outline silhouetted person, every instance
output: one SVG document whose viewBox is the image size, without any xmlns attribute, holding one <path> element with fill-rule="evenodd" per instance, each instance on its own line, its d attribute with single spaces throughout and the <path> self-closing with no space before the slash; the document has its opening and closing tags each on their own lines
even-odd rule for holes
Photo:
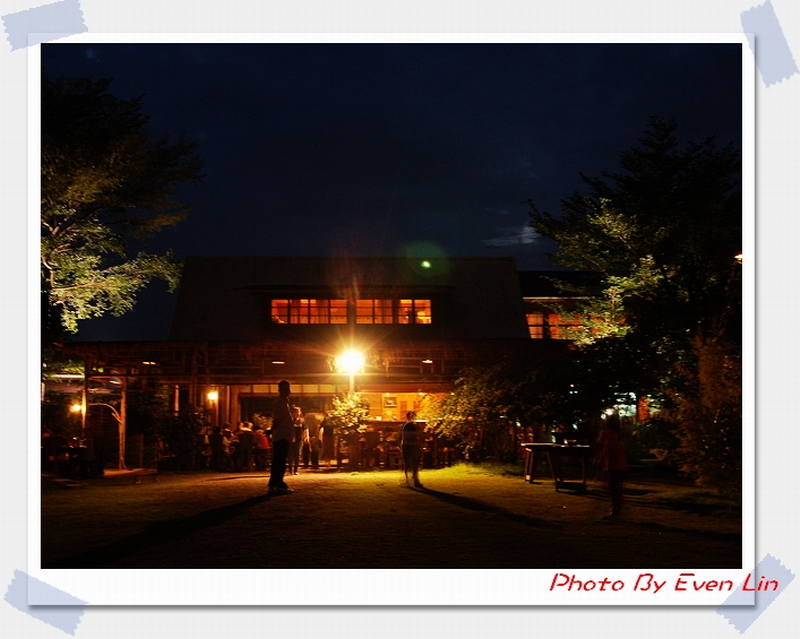
<svg viewBox="0 0 800 639">
<path fill-rule="evenodd" d="M 41 447 L 42 459 L 42 463 L 41 472 L 57 474 L 57 457 L 60 451 L 59 450 L 61 443 L 53 434 L 49 429 L 44 429 L 42 433 Z"/>
<path fill-rule="evenodd" d="M 401 445 L 406 483 L 408 483 L 408 473 L 411 472 L 414 486 L 418 487 L 422 487 L 419 477 L 419 471 L 421 456 L 422 435 L 415 421 L 415 412 L 407 412 L 407 421 L 401 429 Z"/>
<path fill-rule="evenodd" d="M 274 400 L 273 411 L 272 434 L 273 456 L 269 486 L 269 494 L 286 494 L 291 492 L 284 480 L 289 449 L 294 440 L 294 419 L 291 413 L 291 406 L 289 401 L 290 385 L 288 381 L 283 380 L 278 384 L 279 396 Z"/>
<path fill-rule="evenodd" d="M 254 442 L 254 434 L 248 422 L 241 422 L 238 431 L 239 453 L 239 464 L 240 468 L 246 471 L 251 471 L 251 460 Z"/>
<path fill-rule="evenodd" d="M 623 498 L 623 485 L 628 466 L 622 442 L 622 433 L 619 415 L 613 414 L 607 417 L 598 438 L 598 456 L 602 470 L 606 472 L 611 505 L 611 510 L 602 518 L 613 520 L 620 516 Z"/>
<path fill-rule="evenodd" d="M 299 471 L 299 466 L 305 430 L 301 410 L 296 406 L 291 406 L 290 411 L 292 416 L 294 429 L 294 439 L 290 445 L 289 450 L 289 473 L 293 475 L 297 475 Z"/>
<path fill-rule="evenodd" d="M 266 463 L 269 446 L 269 442 L 264 432 L 260 427 L 256 427 L 253 432 L 254 434 L 254 457 L 256 470 L 261 471 L 266 470 Z"/>
<path fill-rule="evenodd" d="M 305 432 L 307 440 L 310 461 L 311 467 L 315 469 L 319 468 L 320 455 L 322 446 L 320 435 L 321 426 L 319 418 L 315 413 L 307 413 L 304 418 Z M 304 465 L 306 465 L 304 457 Z"/>
<path fill-rule="evenodd" d="M 333 427 L 325 417 L 320 427 L 320 436 L 322 444 L 322 451 L 321 455 L 326 467 L 330 467 L 333 458 L 335 454 L 336 438 Z"/>
<path fill-rule="evenodd" d="M 213 470 L 221 471 L 223 468 L 223 442 L 222 427 L 216 426 L 208 437 L 209 445 L 211 452 L 211 466 Z"/>
</svg>

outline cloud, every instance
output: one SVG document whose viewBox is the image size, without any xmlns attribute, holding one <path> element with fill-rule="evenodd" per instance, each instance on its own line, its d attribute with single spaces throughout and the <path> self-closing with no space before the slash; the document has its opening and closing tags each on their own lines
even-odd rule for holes
<svg viewBox="0 0 800 639">
<path fill-rule="evenodd" d="M 531 244 L 537 241 L 539 237 L 535 230 L 526 224 L 519 227 L 507 227 L 499 229 L 500 235 L 496 237 L 481 241 L 484 245 L 498 247 L 504 247 Z"/>
</svg>

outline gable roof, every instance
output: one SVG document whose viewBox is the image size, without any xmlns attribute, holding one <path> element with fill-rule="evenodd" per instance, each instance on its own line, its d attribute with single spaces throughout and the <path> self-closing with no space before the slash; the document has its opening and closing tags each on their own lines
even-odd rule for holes
<svg viewBox="0 0 800 639">
<path fill-rule="evenodd" d="M 592 271 L 566 271 L 544 270 L 533 270 L 529 271 L 520 271 L 518 275 L 523 298 L 541 298 L 554 299 L 568 297 L 578 297 L 587 295 L 591 291 L 596 290 L 601 282 L 601 277 L 599 273 Z"/>
<path fill-rule="evenodd" d="M 257 341 L 283 327 L 271 326 L 265 306 L 273 298 L 345 299 L 381 297 L 408 298 L 430 298 L 434 300 L 436 316 L 428 334 L 439 339 L 514 339 L 527 337 L 520 282 L 513 258 L 426 258 L 364 257 L 355 258 L 255 256 L 251 257 L 196 256 L 186 258 L 170 339 L 180 341 Z M 316 331 L 332 328 L 315 326 Z"/>
</svg>

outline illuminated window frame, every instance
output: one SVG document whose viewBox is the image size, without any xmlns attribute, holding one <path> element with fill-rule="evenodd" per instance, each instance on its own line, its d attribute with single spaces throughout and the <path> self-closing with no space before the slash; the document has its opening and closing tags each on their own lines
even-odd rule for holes
<svg viewBox="0 0 800 639">
<path fill-rule="evenodd" d="M 387 299 L 361 299 L 351 302 L 353 307 L 353 321 L 358 324 L 383 324 L 424 325 L 432 323 L 432 304 L 430 299 Z M 276 324 L 306 325 L 313 324 L 347 324 L 350 320 L 350 303 L 344 299 L 286 299 L 271 299 L 271 323 Z"/>
<path fill-rule="evenodd" d="M 430 299 L 400 299 L 398 307 L 398 324 L 432 324 L 432 307 Z"/>
<path fill-rule="evenodd" d="M 568 327 L 581 325 L 579 320 L 562 318 L 558 313 L 550 313 L 534 312 L 526 314 L 528 329 L 530 338 L 535 339 L 557 339 L 566 340 L 571 339 L 569 331 L 565 330 Z"/>
<path fill-rule="evenodd" d="M 355 318 L 357 324 L 394 324 L 394 308 L 392 299 L 358 299 L 355 304 L 356 310 Z"/>
<path fill-rule="evenodd" d="M 347 301 L 343 299 L 272 299 L 271 304 L 271 315 L 272 323 L 300 325 L 309 324 L 347 324 Z"/>
</svg>

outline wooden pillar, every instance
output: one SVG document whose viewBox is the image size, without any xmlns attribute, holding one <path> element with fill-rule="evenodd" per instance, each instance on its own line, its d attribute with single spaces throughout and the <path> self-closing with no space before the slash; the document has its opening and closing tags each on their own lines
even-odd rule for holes
<svg viewBox="0 0 800 639">
<path fill-rule="evenodd" d="M 81 437 L 86 438 L 86 430 L 88 411 L 88 405 L 89 399 L 88 397 L 89 381 L 91 369 L 91 359 L 87 356 L 84 360 L 84 369 L 82 390 L 81 397 Z"/>
<path fill-rule="evenodd" d="M 121 471 L 126 469 L 125 459 L 126 449 L 126 428 L 127 406 L 127 385 L 128 381 L 127 374 L 127 366 L 124 374 L 122 378 L 120 407 L 119 432 L 119 456 L 118 467 Z"/>
<path fill-rule="evenodd" d="M 173 412 L 174 416 L 178 417 L 180 410 L 180 386 L 175 383 L 173 393 Z"/>
<path fill-rule="evenodd" d="M 192 348 L 191 352 L 190 373 L 189 402 L 192 407 L 197 407 L 197 358 L 198 356 L 196 348 Z"/>
</svg>

